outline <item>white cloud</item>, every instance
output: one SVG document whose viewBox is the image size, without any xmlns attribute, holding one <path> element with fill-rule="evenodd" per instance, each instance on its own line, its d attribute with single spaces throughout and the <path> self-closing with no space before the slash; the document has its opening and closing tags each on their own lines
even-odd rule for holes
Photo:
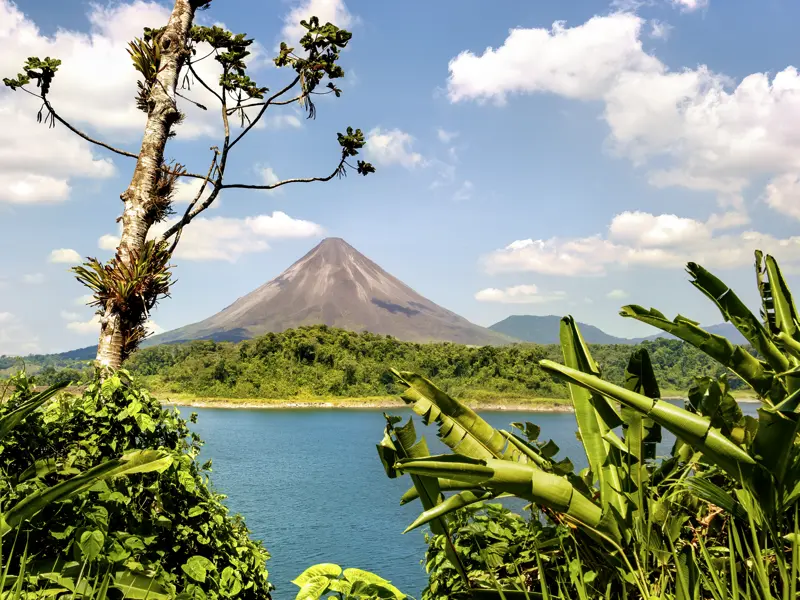
<svg viewBox="0 0 800 600">
<path fill-rule="evenodd" d="M 146 115 L 135 107 L 134 98 L 138 76 L 127 52 L 128 43 L 135 37 L 141 37 L 144 26 L 158 26 L 167 22 L 170 12 L 162 3 L 137 0 L 104 5 L 89 4 L 87 31 L 60 29 L 50 36 L 44 35 L 33 21 L 9 0 L 0 0 L 0 72 L 7 77 L 19 72 L 29 56 L 58 57 L 63 62 L 55 76 L 49 97 L 56 110 L 67 121 L 88 133 L 101 132 L 98 136 L 114 145 L 128 145 L 128 150 L 137 150 Z M 72 178 L 108 178 L 117 174 L 114 165 L 106 152 L 79 138 L 58 123 L 51 129 L 35 120 L 41 103 L 20 90 L 13 92 L 4 87 L 0 91 L 0 201 L 21 204 L 61 202 L 69 198 Z M 219 134 L 222 127 L 213 95 L 198 84 L 180 92 L 210 109 L 205 111 L 179 98 L 178 102 L 186 117 L 186 121 L 176 127 L 176 133 L 183 139 Z M 220 64 L 209 58 L 195 66 L 203 80 L 211 84 L 218 80 Z M 254 44 L 247 64 L 255 66 L 264 51 Z M 200 56 L 211 47 L 201 45 L 197 50 Z"/>
<path fill-rule="evenodd" d="M 667 40 L 673 27 L 667 23 L 654 18 L 650 23 L 651 28 L 649 34 L 651 38 L 662 40 Z"/>
<path fill-rule="evenodd" d="M 173 196 L 173 203 L 178 204 L 190 204 L 195 198 L 203 185 L 204 181 L 200 179 L 192 178 L 190 179 L 181 179 L 175 185 Z M 206 200 L 209 196 L 213 187 L 210 183 L 205 186 L 199 202 L 200 203 Z M 216 207 L 218 203 L 221 192 L 220 192 L 212 207 Z"/>
<path fill-rule="evenodd" d="M 15 315 L 9 312 L 4 312 L 0 311 L 0 355 L 19 356 L 40 352 L 38 337 L 28 330 L 23 322 Z"/>
<path fill-rule="evenodd" d="M 605 296 L 610 299 L 624 299 L 630 296 L 625 290 L 619 289 L 613 289 Z"/>
<path fill-rule="evenodd" d="M 684 12 L 692 12 L 700 9 L 705 8 L 709 5 L 709 0 L 672 0 L 672 4 L 680 9 Z"/>
<path fill-rule="evenodd" d="M 148 334 L 153 335 L 157 335 L 164 332 L 164 328 L 159 325 L 155 322 L 151 320 L 147 320 L 145 323 L 145 328 Z"/>
<path fill-rule="evenodd" d="M 115 251 L 118 246 L 120 242 L 120 237 L 109 234 L 105 234 L 98 239 L 98 247 L 104 250 Z"/>
<path fill-rule="evenodd" d="M 369 159 L 381 166 L 387 166 L 397 164 L 409 169 L 424 165 L 424 160 L 421 154 L 413 151 L 411 147 L 414 139 L 411 135 L 398 129 L 383 131 L 379 128 L 374 128 L 367 134 L 365 152 Z"/>
<path fill-rule="evenodd" d="M 100 329 L 100 315 L 95 315 L 87 321 L 83 321 L 77 320 L 68 322 L 66 326 L 67 329 L 81 335 L 87 335 L 91 334 L 95 335 L 99 335 Z"/>
<path fill-rule="evenodd" d="M 220 260 L 233 262 L 243 255 L 265 251 L 270 248 L 269 243 L 274 240 L 311 238 L 321 236 L 324 232 L 323 227 L 310 221 L 293 218 L 281 211 L 275 211 L 270 215 L 266 214 L 243 218 L 214 217 L 210 218 L 197 217 L 183 231 L 174 256 L 180 259 L 200 261 Z M 173 218 L 152 227 L 149 234 L 151 238 L 160 235 L 179 219 Z M 101 237 L 99 244 L 102 249 L 116 249 L 115 236 L 107 234 Z"/>
<path fill-rule="evenodd" d="M 56 263 L 66 263 L 73 264 L 80 263 L 82 259 L 79 253 L 72 249 L 63 248 L 59 249 L 56 249 L 51 252 L 49 258 L 49 262 Z"/>
<path fill-rule="evenodd" d="M 715 193 L 721 206 L 743 205 L 742 194 L 747 186 L 758 179 L 800 173 L 800 135 L 786 124 L 800 120 L 800 76 L 793 66 L 774 73 L 752 73 L 738 82 L 703 65 L 673 72 L 657 58 L 645 52 L 641 40 L 645 21 L 633 13 L 618 13 L 595 17 L 570 29 L 563 23 L 555 23 L 551 29 L 513 29 L 499 49 L 489 48 L 479 55 L 465 50 L 449 63 L 448 93 L 452 102 L 471 100 L 504 103 L 511 94 L 550 93 L 573 99 L 602 101 L 604 118 L 610 128 L 609 149 L 641 166 L 658 158 L 659 168 L 649 173 L 650 183 L 659 187 L 676 186 Z M 684 9 L 701 9 L 705 2 L 682 0 Z"/>
<path fill-rule="evenodd" d="M 296 4 L 285 17 L 282 31 L 283 39 L 290 45 L 297 44 L 306 31 L 300 24 L 300 20 L 307 20 L 313 16 L 317 16 L 322 24 L 329 22 L 343 29 L 349 29 L 354 23 L 354 19 L 343 0 L 304 0 Z"/>
<path fill-rule="evenodd" d="M 763 199 L 769 206 L 778 212 L 787 216 L 800 220 L 800 176 L 795 173 L 791 174 L 786 174 L 772 179 L 766 187 Z"/>
<path fill-rule="evenodd" d="M 541 294 L 536 285 L 518 285 L 503 289 L 493 288 L 488 288 L 481 290 L 475 294 L 475 299 L 482 302 L 493 302 L 509 304 L 540 304 L 562 299 L 566 296 L 565 292 L 558 291 L 547 294 Z"/>
<path fill-rule="evenodd" d="M 464 201 L 470 199 L 472 196 L 474 186 L 471 181 L 465 180 L 461 185 L 456 191 L 453 196 L 453 200 L 458 201 Z"/>
<path fill-rule="evenodd" d="M 67 311 L 61 310 L 60 315 L 64 320 L 69 321 L 76 321 L 80 319 L 80 314 L 72 311 Z"/>
<path fill-rule="evenodd" d="M 800 236 L 778 239 L 768 234 L 753 231 L 716 235 L 708 224 L 671 215 L 654 215 L 627 212 L 616 216 L 609 227 L 608 234 L 569 239 L 551 238 L 547 240 L 535 239 L 517 240 L 483 258 L 484 268 L 490 273 L 509 272 L 534 272 L 551 275 L 573 276 L 604 275 L 609 267 L 683 268 L 691 260 L 710 268 L 734 268 L 752 264 L 754 250 L 759 249 L 772 254 L 790 270 L 800 266 Z M 636 223 L 641 229 L 633 229 Z"/>
<path fill-rule="evenodd" d="M 618 73 L 628 71 L 651 71 L 660 67 L 658 60 L 644 53 L 639 36 L 643 20 L 631 14 L 617 13 L 608 17 L 594 17 L 578 27 L 567 28 L 564 22 L 555 22 L 551 30 L 515 28 L 511 30 L 503 45 L 496 49 L 489 47 L 479 56 L 470 51 L 464 51 L 449 62 L 448 95 L 453 102 L 471 99 L 490 100 L 503 105 L 509 94 L 521 93 L 548 92 L 573 98 L 598 99 L 612 86 Z"/>
<path fill-rule="evenodd" d="M 30 274 L 25 274 L 23 277 L 23 282 L 32 285 L 36 285 L 40 284 L 44 282 L 44 275 L 40 273 L 34 273 Z"/>
<path fill-rule="evenodd" d="M 273 168 L 265 165 L 256 165 L 255 170 L 263 185 L 273 185 L 281 181 L 277 174 L 275 172 Z M 276 188 L 272 190 L 264 190 L 264 193 L 271 194 L 282 192 L 281 188 Z"/>
<path fill-rule="evenodd" d="M 302 128 L 302 122 L 298 116 L 293 114 L 289 114 L 283 115 L 280 114 L 276 115 L 269 115 L 265 121 L 266 126 L 272 129 L 299 128 Z"/>
<path fill-rule="evenodd" d="M 89 294 L 78 297 L 74 300 L 74 304 L 78 306 L 85 306 L 94 300 L 94 295 Z"/>
<path fill-rule="evenodd" d="M 447 131 L 441 128 L 437 128 L 437 136 L 440 141 L 445 144 L 449 143 L 459 135 L 459 133 L 454 131 L 454 132 Z"/>
</svg>

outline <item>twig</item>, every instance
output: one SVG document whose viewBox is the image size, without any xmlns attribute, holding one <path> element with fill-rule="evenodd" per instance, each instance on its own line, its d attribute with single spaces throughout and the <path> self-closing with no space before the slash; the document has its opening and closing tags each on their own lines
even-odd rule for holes
<svg viewBox="0 0 800 600">
<path fill-rule="evenodd" d="M 232 149 L 254 126 L 263 115 L 266 110 L 272 102 L 295 86 L 300 80 L 300 75 L 297 75 L 293 81 L 268 99 L 258 114 L 250 123 L 229 145 L 228 150 Z"/>
<path fill-rule="evenodd" d="M 270 190 L 289 184 L 296 183 L 327 182 L 341 172 L 342 167 L 346 164 L 345 158 L 343 157 L 334 171 L 330 174 L 324 177 L 296 178 L 284 180 L 273 184 L 265 185 L 243 184 L 229 184 L 221 185 L 219 189 L 234 189 L 232 188 L 245 189 Z"/>
</svg>

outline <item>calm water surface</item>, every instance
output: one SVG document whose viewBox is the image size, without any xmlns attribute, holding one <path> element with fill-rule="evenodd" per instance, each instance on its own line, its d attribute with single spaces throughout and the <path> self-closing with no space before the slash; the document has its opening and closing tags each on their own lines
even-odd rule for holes
<svg viewBox="0 0 800 600">
<path fill-rule="evenodd" d="M 398 498 L 411 485 L 410 478 L 387 479 L 374 447 L 382 438 L 385 421 L 380 410 L 293 410 L 195 409 L 199 417 L 194 429 L 206 442 L 202 455 L 213 460 L 213 484 L 228 497 L 227 503 L 232 511 L 242 513 L 255 538 L 262 539 L 273 557 L 267 564 L 277 600 L 294 599 L 297 589 L 290 581 L 310 565 L 326 561 L 373 571 L 393 582 L 400 589 L 418 598 L 427 580 L 421 561 L 425 548 L 422 529 L 403 535 L 402 531 L 421 511 L 417 502 L 401 507 Z M 586 458 L 575 436 L 575 418 L 571 413 L 520 413 L 507 411 L 481 413 L 491 425 L 508 429 L 513 421 L 532 421 L 542 427 L 542 439 L 553 439 L 562 449 L 557 457 L 569 456 L 578 470 L 586 465 Z M 418 435 L 424 434 L 433 454 L 448 451 L 436 437 L 436 426 L 424 427 L 415 414 Z M 757 405 L 744 405 L 746 413 L 753 414 Z M 408 418 L 411 410 L 390 411 Z M 665 438 L 665 448 L 673 441 Z M 182 409 L 185 416 L 191 409 Z"/>
</svg>

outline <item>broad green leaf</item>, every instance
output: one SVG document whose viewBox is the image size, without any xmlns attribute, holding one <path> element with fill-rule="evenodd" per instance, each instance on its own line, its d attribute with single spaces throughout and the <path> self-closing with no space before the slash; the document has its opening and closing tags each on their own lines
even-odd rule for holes
<svg viewBox="0 0 800 600">
<path fill-rule="evenodd" d="M 83 473 L 46 489 L 32 493 L 6 511 L 2 516 L 2 524 L 0 524 L 0 537 L 24 521 L 32 517 L 51 503 L 64 500 L 89 489 L 99 480 L 129 475 L 129 474 L 163 470 L 167 464 L 164 453 L 152 450 L 130 452 L 121 458 L 108 461 L 90 469 Z"/>
<path fill-rule="evenodd" d="M 84 557 L 89 561 L 91 561 L 98 556 L 103 547 L 105 541 L 105 537 L 102 531 L 96 530 L 87 530 L 80 536 L 79 546 Z"/>
<path fill-rule="evenodd" d="M 292 583 L 299 587 L 303 587 L 309 580 L 322 576 L 328 577 L 333 579 L 339 577 L 342 573 L 342 569 L 339 565 L 331 563 L 319 563 L 308 568 L 295 578 Z"/>
<path fill-rule="evenodd" d="M 170 600 L 171 597 L 168 590 L 154 578 L 126 571 L 116 572 L 113 581 L 113 586 L 123 592 L 125 598 L 129 598 L 133 600 Z"/>
<path fill-rule="evenodd" d="M 192 579 L 200 583 L 204 583 L 206 579 L 208 572 L 214 570 L 214 564 L 204 556 L 196 555 L 188 559 L 180 568 Z"/>
<path fill-rule="evenodd" d="M 318 600 L 321 596 L 328 588 L 330 580 L 327 576 L 318 576 L 308 580 L 296 595 L 295 600 Z"/>
</svg>

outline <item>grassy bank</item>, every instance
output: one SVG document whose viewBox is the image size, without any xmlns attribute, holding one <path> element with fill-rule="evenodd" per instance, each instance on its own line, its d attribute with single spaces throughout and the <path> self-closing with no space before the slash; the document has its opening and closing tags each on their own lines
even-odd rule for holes
<svg viewBox="0 0 800 600">
<path fill-rule="evenodd" d="M 244 398 L 204 397 L 183 393 L 167 393 L 154 394 L 166 405 L 206 408 L 250 409 L 254 408 L 273 409 L 291 409 L 295 408 L 312 409 L 392 409 L 401 408 L 405 406 L 400 398 L 389 396 L 341 397 L 337 396 L 300 396 L 288 398 Z M 500 395 L 476 391 L 458 398 L 477 411 L 499 411 L 503 410 L 539 412 L 564 412 L 571 411 L 570 400 L 538 397 L 523 397 L 516 395 Z"/>
</svg>

